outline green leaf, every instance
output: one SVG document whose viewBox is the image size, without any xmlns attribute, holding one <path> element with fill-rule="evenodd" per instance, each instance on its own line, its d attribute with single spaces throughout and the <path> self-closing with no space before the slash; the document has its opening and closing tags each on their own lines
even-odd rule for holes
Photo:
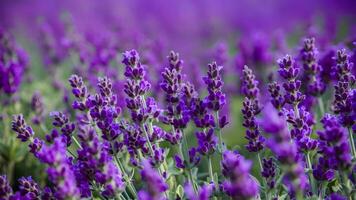
<svg viewBox="0 0 356 200">
<path fill-rule="evenodd" d="M 184 192 L 184 188 L 180 185 L 178 185 L 176 189 L 176 193 L 179 197 L 183 198 Z"/>
</svg>

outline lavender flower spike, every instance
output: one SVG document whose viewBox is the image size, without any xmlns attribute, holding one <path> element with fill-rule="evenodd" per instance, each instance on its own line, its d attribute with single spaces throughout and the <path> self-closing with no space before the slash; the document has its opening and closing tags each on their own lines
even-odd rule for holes
<svg viewBox="0 0 356 200">
<path fill-rule="evenodd" d="M 227 178 L 222 184 L 223 191 L 232 198 L 236 200 L 243 200 L 252 199 L 258 195 L 259 191 L 258 186 L 254 179 L 251 178 L 249 172 L 252 166 L 252 162 L 244 159 L 245 158 L 236 152 L 226 150 L 223 154 L 222 167 L 222 171 L 223 175 Z"/>
<path fill-rule="evenodd" d="M 247 150 L 251 152 L 258 152 L 263 149 L 263 144 L 265 140 L 261 134 L 257 123 L 255 117 L 260 111 L 258 97 L 259 93 L 259 89 L 257 87 L 258 82 L 255 78 L 254 73 L 253 75 L 252 70 L 245 66 L 243 70 L 243 77 L 242 90 L 246 97 L 243 103 L 242 113 L 244 118 L 243 125 L 247 129 L 245 138 L 248 139 L 248 143 L 246 146 Z"/>
</svg>

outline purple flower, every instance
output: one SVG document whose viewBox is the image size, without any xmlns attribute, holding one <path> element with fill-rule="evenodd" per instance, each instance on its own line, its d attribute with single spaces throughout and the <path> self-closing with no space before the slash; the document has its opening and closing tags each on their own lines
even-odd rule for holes
<svg viewBox="0 0 356 200">
<path fill-rule="evenodd" d="M 242 88 L 243 92 L 246 97 L 243 103 L 242 113 L 244 118 L 243 125 L 247 129 L 245 138 L 248 140 L 248 144 L 246 146 L 247 150 L 251 152 L 257 152 L 263 149 L 263 144 L 265 140 L 261 134 L 257 123 L 255 117 L 260 111 L 259 102 L 257 98 L 259 94 L 259 90 L 257 87 L 258 81 L 255 80 L 255 76 L 253 75 L 252 70 L 245 66 L 243 72 L 243 79 Z"/>
<path fill-rule="evenodd" d="M 152 200 L 164 199 L 162 195 L 168 188 L 168 186 L 165 182 L 163 178 L 161 176 L 151 165 L 148 160 L 143 160 L 142 164 L 143 168 L 141 171 L 141 175 L 142 179 L 146 184 L 145 183 L 146 187 L 145 190 L 141 190 L 138 195 L 140 199 L 154 199 Z"/>
<path fill-rule="evenodd" d="M 17 138 L 18 138 L 23 142 L 25 142 L 29 140 L 33 137 L 34 133 L 33 129 L 31 127 L 27 125 L 22 114 L 18 115 L 14 115 L 13 117 L 12 124 L 12 130 L 16 132 L 17 134 Z"/>
<path fill-rule="evenodd" d="M 196 194 L 191 184 L 189 184 L 189 183 L 185 185 L 184 190 L 188 199 L 191 200 L 209 200 L 214 188 L 213 189 L 213 185 L 204 185 L 199 189 L 198 194 Z"/>
<path fill-rule="evenodd" d="M 283 83 L 284 90 L 285 88 L 286 93 L 284 96 L 286 103 L 294 105 L 298 105 L 299 103 L 305 99 L 305 96 L 300 92 L 301 82 L 300 80 L 296 80 L 299 72 L 299 68 L 292 57 L 288 55 L 285 56 L 285 57 L 277 61 L 279 65 L 280 69 L 278 71 L 281 77 L 285 79 L 286 81 L 287 82 Z"/>
<path fill-rule="evenodd" d="M 351 165 L 351 161 L 352 157 L 350 151 L 350 147 L 348 141 L 347 135 L 345 132 L 345 128 L 342 127 L 335 116 L 330 115 L 326 115 L 320 120 L 324 127 L 324 131 L 318 131 L 317 133 L 319 136 L 320 144 L 319 150 L 322 154 L 324 159 L 321 161 L 328 164 L 324 166 L 330 166 L 330 168 L 335 170 L 339 169 L 343 170 L 349 168 Z"/>
<path fill-rule="evenodd" d="M 276 167 L 275 162 L 274 163 L 273 158 L 265 159 L 265 157 L 262 161 L 262 166 L 263 166 L 261 174 L 266 180 L 267 184 L 270 189 L 272 189 L 276 186 L 275 185 Z"/>
<path fill-rule="evenodd" d="M 303 63 L 303 67 L 305 71 L 305 75 L 307 76 L 308 85 L 307 86 L 307 93 L 314 96 L 319 96 L 323 94 L 325 90 L 326 86 L 325 85 L 321 79 L 321 73 L 322 69 L 317 60 L 317 57 L 318 51 L 315 46 L 315 39 L 313 38 L 308 38 L 304 40 L 304 44 L 301 50 L 300 51 L 300 59 L 301 59 Z"/>
<path fill-rule="evenodd" d="M 228 151 L 228 150 L 223 153 L 222 168 L 222 173 L 227 179 L 222 183 L 223 191 L 232 198 L 237 200 L 250 199 L 254 198 L 259 192 L 258 186 L 254 179 L 251 178 L 249 172 L 252 166 L 252 162 L 244 159 L 245 158 L 236 152 Z"/>
<path fill-rule="evenodd" d="M 342 195 L 335 193 L 333 193 L 329 195 L 326 199 L 327 200 L 347 200 L 347 198 Z"/>
<path fill-rule="evenodd" d="M 221 71 L 223 67 L 216 64 L 216 62 L 212 62 L 214 63 L 208 64 L 208 69 L 207 76 L 203 77 L 203 80 L 207 86 L 208 92 L 208 96 L 204 99 L 204 103 L 206 104 L 208 108 L 212 110 L 217 111 L 221 110 L 222 108 L 226 103 L 226 99 L 225 95 L 222 91 L 223 81 L 221 75 Z"/>
<path fill-rule="evenodd" d="M 73 109 L 77 109 L 83 111 L 87 109 L 86 102 L 88 95 L 87 87 L 85 85 L 82 79 L 83 78 L 76 75 L 71 75 L 70 79 L 69 77 L 69 82 L 72 88 L 72 92 L 76 99 L 73 103 L 72 105 Z"/>
<path fill-rule="evenodd" d="M 31 178 L 33 177 L 26 177 L 28 178 L 23 177 L 18 180 L 19 182 L 19 191 L 21 195 L 26 197 L 29 199 L 33 200 L 38 199 L 38 198 L 40 195 L 40 188 L 36 182 Z"/>
<path fill-rule="evenodd" d="M 27 67 L 27 56 L 23 50 L 17 45 L 13 37 L 7 33 L 0 29 L 0 75 L 1 73 L 0 80 L 0 90 L 10 95 L 15 93 L 18 89 L 22 81 L 23 75 Z"/>
<path fill-rule="evenodd" d="M 56 186 L 56 190 L 54 196 L 59 199 L 65 199 L 69 197 L 75 197 L 79 198 L 79 192 L 72 167 L 69 159 L 66 155 L 66 145 L 60 138 L 56 138 L 52 146 L 43 146 L 41 150 L 38 153 L 38 157 L 40 161 L 48 165 L 47 171 L 49 180 Z"/>
<path fill-rule="evenodd" d="M 61 112 L 54 111 L 50 113 L 50 115 L 53 119 L 53 120 L 52 124 L 56 127 L 60 128 L 60 130 L 67 144 L 67 146 L 70 146 L 72 141 L 72 135 L 75 129 L 75 124 L 70 122 L 68 117 L 64 114 Z M 54 138 L 56 137 L 51 137 Z"/>
<path fill-rule="evenodd" d="M 349 55 L 347 55 L 344 49 L 337 52 L 336 60 L 337 64 L 334 70 L 336 73 L 337 78 L 337 82 L 334 86 L 335 89 L 334 100 L 332 104 L 332 109 L 334 113 L 339 115 L 341 123 L 345 126 L 352 127 L 355 123 L 355 119 L 352 113 L 352 89 L 355 83 L 355 77 L 352 73 L 353 63 L 349 61 Z"/>
<path fill-rule="evenodd" d="M 205 155 L 211 155 L 214 153 L 217 146 L 218 140 L 214 133 L 214 129 L 212 128 L 211 128 L 206 132 L 196 132 L 196 137 L 198 141 L 198 146 L 197 150 L 198 150 L 200 154 Z"/>
<path fill-rule="evenodd" d="M 4 199 L 4 200 L 9 198 L 12 193 L 12 189 L 8 181 L 6 176 L 5 175 L 1 175 L 0 178 L 0 199 Z"/>
<path fill-rule="evenodd" d="M 285 173 L 284 180 L 285 184 L 289 187 L 293 196 L 297 192 L 301 192 L 305 190 L 308 184 L 307 181 L 307 177 L 304 172 L 304 164 L 300 160 L 296 144 L 291 139 L 290 133 L 288 131 L 286 123 L 284 118 L 278 114 L 271 104 L 268 104 L 264 109 L 264 114 L 261 122 L 261 126 L 263 127 L 266 132 L 271 134 L 271 138 L 268 138 L 267 145 L 276 156 L 278 160 L 285 168 Z"/>
<path fill-rule="evenodd" d="M 281 87 L 277 82 L 273 82 L 268 85 L 268 90 L 270 94 L 271 98 L 271 102 L 274 107 L 275 107 L 280 113 L 285 103 L 285 100 L 281 93 Z"/>
</svg>

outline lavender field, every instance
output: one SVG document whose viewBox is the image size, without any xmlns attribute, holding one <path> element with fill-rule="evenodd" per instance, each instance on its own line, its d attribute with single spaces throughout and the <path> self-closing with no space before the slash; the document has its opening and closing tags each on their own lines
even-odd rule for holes
<svg viewBox="0 0 356 200">
<path fill-rule="evenodd" d="M 194 0 L 151 0 L 2 0 L 0 4 L 0 200 L 75 200 L 79 199 L 156 200 L 356 200 L 356 66 L 356 0 L 264 0 Z"/>
</svg>

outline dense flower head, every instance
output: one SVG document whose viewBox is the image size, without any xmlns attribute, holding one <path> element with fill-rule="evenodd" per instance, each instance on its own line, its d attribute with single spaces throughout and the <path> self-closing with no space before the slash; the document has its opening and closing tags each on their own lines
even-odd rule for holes
<svg viewBox="0 0 356 200">
<path fill-rule="evenodd" d="M 77 187 L 75 177 L 71 165 L 69 158 L 66 155 L 66 144 L 58 137 L 51 146 L 43 146 L 38 153 L 38 157 L 40 161 L 48 165 L 47 171 L 49 179 L 55 186 L 56 188 L 55 194 L 54 194 L 56 198 L 61 199 L 65 199 L 69 197 L 79 197 L 79 191 Z"/>
<path fill-rule="evenodd" d="M 218 66 L 216 62 L 212 62 L 214 63 L 208 64 L 208 69 L 207 76 L 203 77 L 203 80 L 207 86 L 208 93 L 209 93 L 207 97 L 203 100 L 209 109 L 216 111 L 221 110 L 221 109 L 226 103 L 226 99 L 225 95 L 222 91 L 223 81 L 221 76 L 222 66 Z"/>
<path fill-rule="evenodd" d="M 278 71 L 281 77 L 285 79 L 287 81 L 283 83 L 283 88 L 284 88 L 286 92 L 284 96 L 286 103 L 291 104 L 297 104 L 303 100 L 305 99 L 305 97 L 300 91 L 301 85 L 301 81 L 296 79 L 298 75 L 299 71 L 299 68 L 292 57 L 290 55 L 286 55 L 284 58 L 280 59 L 277 61 L 279 65 L 280 69 Z"/>
<path fill-rule="evenodd" d="M 345 130 L 338 121 L 336 117 L 331 115 L 327 115 L 322 118 L 321 122 L 324 128 L 324 131 L 318 131 L 317 133 L 319 136 L 320 141 L 320 145 L 319 150 L 323 154 L 325 161 L 323 162 L 328 162 L 327 166 L 329 166 L 333 169 L 348 169 L 351 165 L 351 161 L 352 157 L 350 153 L 350 148 Z"/>
<path fill-rule="evenodd" d="M 259 90 L 257 87 L 258 81 L 256 81 L 252 70 L 245 66 L 243 70 L 243 76 L 242 89 L 245 96 L 246 96 L 243 103 L 243 107 L 241 111 L 243 115 L 244 120 L 243 125 L 246 129 L 246 134 L 245 138 L 248 140 L 248 144 L 246 146 L 247 150 L 251 152 L 257 152 L 263 149 L 264 144 L 264 138 L 261 134 L 258 125 L 256 121 L 256 116 L 260 113 L 261 109 L 258 100 Z"/>
<path fill-rule="evenodd" d="M 261 173 L 264 178 L 265 178 L 269 188 L 272 189 L 275 187 L 276 167 L 276 165 L 272 157 L 268 159 L 264 158 L 262 161 L 262 165 L 263 167 Z"/>
<path fill-rule="evenodd" d="M 237 200 L 241 199 L 252 199 L 257 195 L 259 191 L 258 186 L 254 179 L 251 178 L 249 172 L 252 165 L 251 161 L 245 160 L 245 158 L 236 152 L 228 151 L 228 150 L 223 153 L 222 168 L 222 173 L 227 179 L 222 183 L 223 191 L 232 198 Z"/>
<path fill-rule="evenodd" d="M 194 190 L 192 185 L 188 183 L 188 184 L 185 185 L 184 190 L 188 199 L 191 200 L 209 200 L 214 188 L 213 187 L 211 184 L 207 185 L 203 185 L 199 190 L 197 195 Z"/>
<path fill-rule="evenodd" d="M 0 82 L 0 91 L 2 91 L 6 94 L 14 94 L 18 89 L 22 81 L 24 73 L 27 67 L 27 56 L 25 52 L 17 45 L 13 37 L 8 33 L 1 29 L 0 32 L 0 75 L 1 73 Z"/>
<path fill-rule="evenodd" d="M 22 114 L 18 115 L 14 115 L 13 118 L 12 125 L 11 125 L 13 132 L 14 130 L 17 134 L 17 138 L 18 138 L 23 142 L 25 142 L 29 140 L 33 137 L 34 133 L 33 128 L 32 130 L 31 126 L 27 125 L 24 118 Z"/>
<path fill-rule="evenodd" d="M 8 199 L 12 193 L 12 189 L 7 179 L 6 175 L 1 175 L 0 178 L 0 199 Z"/>
<path fill-rule="evenodd" d="M 73 109 L 77 109 L 83 111 L 87 109 L 86 104 L 86 100 L 89 94 L 88 95 L 88 90 L 83 81 L 82 77 L 81 77 L 77 75 L 71 75 L 70 79 L 69 77 L 69 82 L 72 88 L 72 93 L 76 98 L 72 105 Z"/>
<path fill-rule="evenodd" d="M 105 142 L 101 142 L 97 134 L 94 129 L 86 127 L 82 127 L 78 136 L 81 142 L 81 149 L 78 150 L 78 161 L 75 166 L 77 179 L 84 177 L 86 182 L 94 181 L 103 186 L 102 195 L 109 198 L 113 197 L 117 193 L 124 189 L 124 184 L 121 172 L 113 162 L 112 156 L 108 153 L 108 144 Z"/>
<path fill-rule="evenodd" d="M 315 38 L 305 38 L 304 41 L 302 49 L 300 51 L 300 58 L 303 64 L 303 67 L 305 71 L 306 81 L 308 81 L 307 89 L 307 93 L 312 95 L 315 96 L 320 96 L 324 92 L 326 87 L 321 77 L 322 68 L 319 64 L 317 59 L 318 51 L 316 47 L 315 46 Z"/>
<path fill-rule="evenodd" d="M 142 163 L 143 168 L 141 171 L 141 175 L 142 179 L 146 184 L 145 183 L 146 187 L 145 190 L 141 190 L 139 194 L 140 199 L 163 199 L 162 194 L 168 189 L 168 185 L 166 184 L 164 179 L 162 177 L 151 165 L 148 160 L 144 160 Z"/>
<path fill-rule="evenodd" d="M 290 131 L 292 138 L 295 138 L 297 142 L 298 146 L 300 150 L 304 150 L 306 151 L 315 149 L 317 146 L 317 141 L 311 138 L 310 137 L 310 136 L 312 132 L 312 127 L 315 123 L 315 122 L 312 115 L 304 108 L 306 107 L 298 107 L 295 111 L 293 110 L 284 110 L 284 112 L 287 118 L 286 120 L 290 123 L 293 127 Z"/>
<path fill-rule="evenodd" d="M 69 121 L 69 119 L 65 114 L 61 112 L 54 111 L 50 113 L 50 115 L 53 119 L 53 121 L 52 123 L 54 126 L 59 128 L 67 144 L 69 147 L 72 141 L 72 135 L 75 129 L 75 124 Z"/>
<path fill-rule="evenodd" d="M 289 187 L 292 194 L 305 190 L 307 188 L 308 182 L 307 178 L 304 172 L 304 163 L 300 159 L 298 152 L 297 145 L 291 140 L 291 136 L 287 128 L 286 122 L 283 116 L 279 116 L 277 112 L 270 103 L 265 108 L 263 118 L 261 121 L 261 125 L 267 133 L 271 133 L 271 138 L 268 138 L 267 145 L 276 156 L 278 160 L 282 165 L 286 167 L 286 173 L 284 177 L 284 182 Z"/>
<path fill-rule="evenodd" d="M 40 188 L 38 184 L 31 178 L 33 177 L 23 177 L 18 180 L 19 182 L 19 191 L 21 195 L 26 197 L 29 199 L 38 199 L 38 198 L 40 195 Z"/>
<path fill-rule="evenodd" d="M 246 65 L 245 65 L 243 69 L 243 80 L 241 86 L 242 84 L 242 93 L 249 99 L 253 99 L 251 100 L 257 99 L 259 94 L 258 83 L 255 76 L 250 68 Z"/>
<path fill-rule="evenodd" d="M 198 141 L 198 146 L 197 150 L 203 155 L 210 155 L 214 153 L 218 142 L 218 138 L 215 136 L 213 127 L 212 129 L 211 127 L 208 131 L 204 132 L 196 132 L 196 137 Z"/>
<path fill-rule="evenodd" d="M 334 98 L 332 105 L 332 109 L 336 115 L 338 114 L 341 122 L 344 126 L 351 127 L 355 124 L 355 120 L 353 112 L 352 101 L 353 88 L 355 83 L 355 76 L 351 73 L 353 68 L 353 63 L 349 61 L 349 56 L 344 49 L 337 52 L 336 60 L 337 64 L 334 70 L 336 74 L 338 82 L 334 86 L 335 91 Z"/>
<path fill-rule="evenodd" d="M 270 94 L 271 98 L 271 102 L 274 107 L 279 111 L 281 111 L 285 103 L 285 100 L 281 93 L 281 87 L 277 82 L 273 82 L 268 85 L 268 90 Z"/>
</svg>

